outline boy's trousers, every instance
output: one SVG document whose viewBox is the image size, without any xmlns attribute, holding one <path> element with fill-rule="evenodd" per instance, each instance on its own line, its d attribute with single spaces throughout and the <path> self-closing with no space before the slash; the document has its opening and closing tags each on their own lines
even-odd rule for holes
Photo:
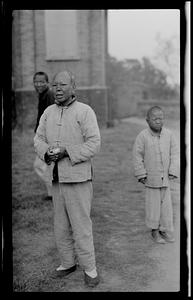
<svg viewBox="0 0 193 300">
<path fill-rule="evenodd" d="M 76 262 L 75 260 L 77 256 L 80 266 L 87 271 L 92 271 L 95 267 L 95 256 L 92 229 L 92 222 L 90 217 L 91 205 L 93 194 L 92 182 L 90 181 L 79 183 L 53 183 L 53 194 L 54 216 L 54 228 L 56 243 L 60 257 L 62 266 L 66 268 L 71 268 Z"/>
<path fill-rule="evenodd" d="M 153 188 L 147 187 L 146 188 L 146 201 L 145 205 L 146 217 L 146 226 L 152 229 L 158 229 L 161 231 L 173 232 L 174 228 L 173 227 L 173 211 L 171 197 L 170 187 Z"/>
</svg>

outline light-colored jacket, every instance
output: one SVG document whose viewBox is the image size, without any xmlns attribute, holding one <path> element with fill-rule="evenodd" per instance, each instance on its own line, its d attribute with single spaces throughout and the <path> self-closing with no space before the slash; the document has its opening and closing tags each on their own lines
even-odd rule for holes
<svg viewBox="0 0 193 300">
<path fill-rule="evenodd" d="M 173 135 L 171 131 L 163 127 L 161 132 L 159 141 L 160 143 L 160 149 L 162 165 L 163 169 L 163 174 L 157 168 L 157 158 L 155 149 L 154 136 L 149 127 L 141 131 L 137 137 L 134 144 L 133 150 L 134 172 L 135 176 L 139 179 L 143 177 L 147 176 L 146 184 L 145 185 L 149 187 L 158 187 L 169 186 L 169 179 L 168 175 L 170 174 L 179 177 L 179 150 L 177 144 Z"/>
<path fill-rule="evenodd" d="M 35 150 L 39 157 L 44 161 L 44 156 L 50 146 L 58 147 L 59 146 L 65 147 L 70 157 L 65 157 L 58 161 L 58 170 L 59 182 L 82 182 L 92 178 L 92 173 L 91 158 L 99 151 L 101 142 L 99 129 L 95 113 L 89 105 L 76 101 L 75 101 L 66 107 L 55 104 L 48 107 L 41 116 L 40 121 L 34 140 L 34 144 Z M 49 165 L 50 181 L 53 179 L 53 173 L 54 161 Z"/>
</svg>

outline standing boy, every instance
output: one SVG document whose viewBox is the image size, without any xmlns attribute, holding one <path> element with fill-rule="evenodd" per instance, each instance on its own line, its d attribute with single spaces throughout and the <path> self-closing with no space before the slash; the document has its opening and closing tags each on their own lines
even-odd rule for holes
<svg viewBox="0 0 193 300">
<path fill-rule="evenodd" d="M 148 110 L 146 118 L 149 128 L 142 130 L 137 137 L 133 148 L 134 170 L 136 178 L 137 176 L 138 181 L 144 184 L 146 188 L 146 201 L 145 205 L 146 217 L 146 226 L 151 229 L 151 235 L 154 241 L 158 243 L 174 242 L 173 212 L 170 189 L 170 180 L 178 177 L 179 171 L 179 151 L 173 135 L 171 131 L 163 127 L 164 119 L 163 110 L 158 106 L 153 106 Z"/>
<path fill-rule="evenodd" d="M 37 116 L 36 125 L 34 130 L 35 134 L 38 126 L 40 118 L 46 108 L 50 105 L 54 103 L 54 97 L 53 93 L 50 89 L 49 86 L 49 82 L 48 75 L 44 72 L 39 71 L 35 73 L 33 79 L 34 87 L 38 95 L 38 112 Z M 34 169 L 35 171 L 38 175 L 44 182 L 46 186 L 47 191 L 47 195 L 42 199 L 44 200 L 52 200 L 52 196 L 51 187 L 48 177 L 48 173 L 47 166 L 44 161 L 40 160 L 38 156 L 36 156 L 36 158 L 34 162 Z"/>
</svg>

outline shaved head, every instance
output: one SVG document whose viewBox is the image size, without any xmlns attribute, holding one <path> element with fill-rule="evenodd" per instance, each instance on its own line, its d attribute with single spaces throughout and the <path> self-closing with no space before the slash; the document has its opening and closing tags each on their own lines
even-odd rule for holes
<svg viewBox="0 0 193 300">
<path fill-rule="evenodd" d="M 75 84 L 75 78 L 73 74 L 68 70 L 63 70 L 65 71 L 61 71 L 58 73 L 53 77 L 53 81 L 60 79 L 63 79 L 68 81 L 68 79 L 73 89 L 75 89 L 76 85 Z"/>
<path fill-rule="evenodd" d="M 152 106 L 147 112 L 146 120 L 149 126 L 152 130 L 152 131 L 157 132 L 161 132 L 162 126 L 163 126 L 164 118 L 164 114 L 162 108 L 158 106 Z"/>
<path fill-rule="evenodd" d="M 158 111 L 163 113 L 163 111 L 161 107 L 157 106 L 152 106 L 154 107 L 149 108 L 146 115 L 146 119 L 149 119 L 153 112 L 154 113 L 156 111 Z"/>
<path fill-rule="evenodd" d="M 56 104 L 61 105 L 61 104 L 64 105 L 64 103 L 69 103 L 75 95 L 75 81 L 74 76 L 71 72 L 67 70 L 65 70 L 58 72 L 54 77 L 52 83 L 52 88 L 55 98 L 55 100 Z"/>
</svg>

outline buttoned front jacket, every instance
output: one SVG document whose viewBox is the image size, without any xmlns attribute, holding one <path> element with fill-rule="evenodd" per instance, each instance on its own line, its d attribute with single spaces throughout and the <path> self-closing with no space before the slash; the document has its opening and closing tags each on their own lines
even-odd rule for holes
<svg viewBox="0 0 193 300">
<path fill-rule="evenodd" d="M 66 107 L 53 104 L 46 109 L 41 117 L 34 140 L 34 144 L 35 150 L 39 157 L 43 160 L 45 159 L 45 154 L 50 146 L 58 147 L 59 146 L 65 147 L 68 153 L 69 157 L 65 157 L 58 161 L 58 172 L 59 182 L 81 182 L 86 181 L 92 178 L 92 172 L 91 159 L 100 149 L 101 140 L 100 133 L 95 113 L 89 105 L 76 101 L 75 101 Z M 54 161 L 49 166 L 50 180 L 53 180 L 53 175 Z"/>
<path fill-rule="evenodd" d="M 155 136 L 149 128 L 142 130 L 137 137 L 134 144 L 133 150 L 134 172 L 135 176 L 139 179 L 147 176 L 146 184 L 145 185 L 149 187 L 158 187 L 169 186 L 169 179 L 168 175 L 170 174 L 179 177 L 179 150 L 177 144 L 173 135 L 171 131 L 163 127 L 159 139 L 159 147 L 160 151 L 162 168 L 162 173 L 157 165 L 161 162 L 158 162 L 158 157 L 156 154 L 156 144 Z"/>
</svg>

